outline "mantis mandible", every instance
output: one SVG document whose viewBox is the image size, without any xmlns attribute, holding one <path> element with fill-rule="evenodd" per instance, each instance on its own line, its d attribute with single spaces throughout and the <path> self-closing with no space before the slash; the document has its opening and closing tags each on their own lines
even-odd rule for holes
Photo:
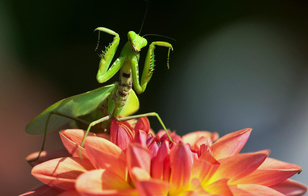
<svg viewBox="0 0 308 196">
<path fill-rule="evenodd" d="M 169 138 L 171 142 L 172 140 L 164 124 L 158 114 L 154 112 L 130 116 L 139 109 L 139 102 L 135 93 L 132 89 L 133 85 L 135 90 L 139 94 L 144 92 L 153 74 L 154 68 L 154 50 L 156 46 L 168 47 L 167 65 L 169 69 L 169 60 L 170 50 L 174 50 L 171 44 L 167 42 L 159 41 L 152 42 L 149 47 L 147 53 L 141 78 L 141 82 L 139 82 L 139 72 L 138 63 L 140 55 L 139 51 L 147 45 L 147 40 L 130 30 L 127 35 L 128 40 L 122 50 L 120 55 L 110 67 L 120 41 L 120 37 L 116 32 L 104 27 L 99 27 L 94 30 L 98 32 L 98 43 L 100 39 L 100 31 L 114 36 L 113 40 L 106 49 L 102 51 L 101 58 L 99 65 L 99 69 L 96 78 L 99 83 L 103 83 L 107 81 L 115 75 L 120 70 L 119 82 L 104 86 L 88 92 L 63 99 L 50 106 L 40 114 L 26 126 L 26 133 L 33 135 L 37 135 L 44 134 L 41 150 L 37 158 L 38 159 L 44 148 L 47 132 L 58 128 L 68 123 L 73 120 L 79 123 L 87 125 L 87 130 L 80 146 L 84 145 L 85 139 L 91 129 L 95 126 L 100 124 L 99 128 L 108 129 L 112 118 L 121 121 L 148 116 L 156 116 Z"/>
</svg>

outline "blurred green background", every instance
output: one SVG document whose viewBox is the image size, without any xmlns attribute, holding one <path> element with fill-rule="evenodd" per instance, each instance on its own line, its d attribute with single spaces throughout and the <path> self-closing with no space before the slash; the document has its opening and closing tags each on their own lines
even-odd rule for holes
<svg viewBox="0 0 308 196">
<path fill-rule="evenodd" d="M 308 35 L 308 2 L 303 0 L 262 1 L 174 1 L 152 0 L 148 12 L 141 34 L 155 33 L 172 37 L 177 41 L 156 37 L 147 37 L 149 42 L 160 40 L 171 42 L 175 48 L 170 57 L 170 70 L 166 66 L 167 49 L 156 48 L 156 69 L 145 93 L 139 95 L 141 107 L 138 113 L 154 111 L 158 112 L 167 126 L 181 134 L 198 130 L 218 131 L 222 135 L 247 127 L 255 128 L 243 152 L 272 149 L 271 157 L 301 165 L 304 171 L 293 178 L 308 184 L 307 164 L 308 114 Z M 121 41 L 117 55 L 124 44 L 129 30 L 139 31 L 147 3 L 141 0 L 127 1 L 62 1 L 56 0 L 47 2 L 35 0 L 23 1 L 1 0 L 0 5 L 0 121 L 2 125 L 0 146 L 2 157 L 0 163 L 0 183 L 2 195 L 17 195 L 40 185 L 30 174 L 31 167 L 23 160 L 29 153 L 39 150 L 42 136 L 29 136 L 24 133 L 24 126 L 48 106 L 60 99 L 99 87 L 95 77 L 98 67 L 99 57 L 94 50 L 97 42 L 97 34 L 92 31 L 99 26 L 110 28 L 120 34 Z M 51 150 L 61 148 L 58 133 L 48 134 L 46 149 Z M 112 40 L 111 36 L 104 34 L 100 43 L 106 45 Z M 161 129 L 156 119 L 149 119 L 155 130 Z M 140 65 L 143 65 L 146 48 L 141 53 Z M 117 75 L 112 81 L 117 80 Z"/>
</svg>

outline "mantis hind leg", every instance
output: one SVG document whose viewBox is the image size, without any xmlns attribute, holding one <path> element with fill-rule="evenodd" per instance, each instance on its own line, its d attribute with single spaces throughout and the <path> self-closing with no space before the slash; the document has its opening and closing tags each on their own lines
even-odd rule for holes
<svg viewBox="0 0 308 196">
<path fill-rule="evenodd" d="M 155 112 L 149 112 L 151 113 L 147 113 L 138 115 L 128 116 L 129 117 L 116 118 L 117 121 L 124 121 L 133 119 L 138 118 L 152 116 L 156 117 L 165 131 L 170 141 L 173 142 L 173 140 L 170 135 L 163 122 L 159 115 Z"/>
<path fill-rule="evenodd" d="M 48 126 L 51 115 L 58 115 L 66 118 L 71 119 L 84 124 L 89 125 L 90 123 L 79 118 L 69 116 L 56 111 L 51 111 L 53 112 L 50 112 L 47 118 L 47 120 L 45 125 L 43 139 L 42 143 L 41 148 L 37 157 L 33 160 L 30 161 L 35 161 L 39 159 L 41 154 L 44 150 L 45 144 L 46 139 L 47 131 Z"/>
</svg>

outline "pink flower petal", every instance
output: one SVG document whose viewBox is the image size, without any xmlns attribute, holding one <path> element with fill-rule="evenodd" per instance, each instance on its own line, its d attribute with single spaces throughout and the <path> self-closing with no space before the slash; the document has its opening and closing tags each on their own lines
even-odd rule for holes
<svg viewBox="0 0 308 196">
<path fill-rule="evenodd" d="M 219 136 L 217 132 L 212 133 L 207 131 L 198 131 L 190 133 L 189 133 L 183 136 L 182 139 L 184 143 L 189 143 L 192 147 L 193 149 L 198 148 L 203 143 L 199 141 L 201 140 L 202 141 L 207 141 L 206 137 L 207 138 L 209 138 L 211 142 L 215 141 Z"/>
<path fill-rule="evenodd" d="M 249 137 L 252 130 L 253 129 L 248 128 L 246 129 L 240 130 L 226 135 L 218 139 L 212 146 L 213 155 L 216 160 L 217 160 L 231 156 L 238 154 L 246 143 Z"/>
<path fill-rule="evenodd" d="M 143 117 L 139 118 L 134 128 L 135 131 L 137 131 L 141 130 L 145 132 L 146 133 L 148 133 L 150 129 L 150 123 L 147 117 Z"/>
<path fill-rule="evenodd" d="M 19 195 L 20 196 L 43 196 L 41 195 L 48 196 L 52 196 L 57 195 L 62 192 L 63 192 L 63 190 L 54 188 L 55 187 L 46 186 L 48 185 L 44 185 L 31 191 L 29 191 L 26 193 Z"/>
<path fill-rule="evenodd" d="M 153 142 L 149 147 L 148 145 L 148 149 L 152 152 L 152 157 L 155 157 L 156 156 L 159 149 L 159 146 L 157 142 Z"/>
<path fill-rule="evenodd" d="M 104 169 L 108 168 L 113 172 L 122 177 L 123 179 L 127 179 L 127 171 L 126 166 L 125 155 L 121 149 L 117 146 L 111 142 L 105 139 L 93 136 L 90 136 L 86 138 L 85 148 L 89 159 L 93 165 L 97 168 Z"/>
<path fill-rule="evenodd" d="M 171 184 L 172 184 L 176 187 L 185 187 L 189 185 L 191 175 L 191 171 L 193 162 L 193 158 L 192 153 L 188 144 L 184 144 L 180 142 L 175 146 L 173 147 L 170 153 L 171 174 L 170 179 Z"/>
<path fill-rule="evenodd" d="M 271 188 L 276 190 L 286 195 L 287 196 L 299 196 L 304 195 L 307 191 L 307 186 L 303 184 L 293 180 L 289 179 L 285 181 L 280 183 L 273 186 L 271 186 Z"/>
<path fill-rule="evenodd" d="M 39 151 L 37 152 L 32 153 L 26 157 L 26 159 L 32 167 L 43 162 L 53 159 L 63 157 L 67 157 L 71 156 L 70 153 L 68 153 L 66 149 L 60 149 L 62 150 L 52 151 L 53 152 L 42 151 L 42 152 L 38 160 L 37 160 L 35 160 L 37 158 L 39 154 Z"/>
<path fill-rule="evenodd" d="M 90 170 L 94 169 L 93 165 L 87 160 L 86 159 L 82 159 L 75 157 L 67 157 L 65 158 L 59 158 L 51 160 L 45 162 L 35 166 L 32 170 L 32 175 L 42 182 L 50 186 L 60 188 L 66 190 L 74 189 L 74 185 L 77 177 L 81 174 L 89 170 Z"/>
<path fill-rule="evenodd" d="M 219 160 L 220 164 L 220 166 L 210 180 L 210 182 L 213 182 L 222 178 L 226 178 L 230 179 L 229 182 L 230 183 L 243 177 L 250 174 L 258 168 L 264 161 L 267 157 L 269 153 L 269 151 L 261 151 L 253 153 L 237 154 L 237 155 Z"/>
<path fill-rule="evenodd" d="M 80 146 L 85 134 L 85 131 L 80 129 L 67 129 L 59 132 L 63 144 L 69 153 L 74 157 L 79 157 L 79 150 L 81 147 L 81 155 L 83 158 L 87 158 L 87 156 L 84 148 Z M 88 135 L 89 136 L 94 136 L 95 134 L 90 132 Z"/>
<path fill-rule="evenodd" d="M 259 196 L 283 196 L 285 195 L 273 189 L 266 186 L 255 184 L 240 184 L 236 186 L 230 186 L 231 190 L 234 195 L 242 195 Z"/>
<path fill-rule="evenodd" d="M 109 170 L 100 169 L 98 170 L 94 170 L 83 174 L 78 178 L 75 186 L 77 191 L 81 193 L 83 195 L 89 196 L 100 195 L 137 195 L 137 191 L 135 190 L 122 178 Z"/>
<path fill-rule="evenodd" d="M 152 159 L 152 163 L 151 167 L 152 177 L 158 179 L 167 181 L 168 178 L 169 180 L 171 170 L 170 165 L 170 160 L 169 156 L 170 152 L 169 146 L 167 141 L 166 141 L 164 142 L 163 142 L 158 151 L 156 156 Z"/>
<path fill-rule="evenodd" d="M 169 141 L 170 143 L 170 145 L 175 144 L 176 144 L 183 139 L 174 132 L 171 133 L 169 129 L 167 130 L 169 134 L 173 141 L 174 142 L 171 142 L 170 141 L 168 135 L 167 135 L 165 130 L 162 130 L 158 131 L 157 135 L 156 136 L 161 139 L 159 139 L 160 142 Z"/>
<path fill-rule="evenodd" d="M 143 147 L 147 147 L 147 143 L 146 145 L 147 140 L 147 136 L 146 132 L 142 130 L 138 130 L 137 132 L 136 130 L 136 134 L 135 137 L 133 141 L 134 143 L 138 143 L 142 145 Z"/>
<path fill-rule="evenodd" d="M 151 151 L 150 151 L 139 144 L 131 144 L 127 150 L 126 154 L 127 156 L 127 165 L 130 171 L 132 168 L 137 167 L 144 169 L 149 175 L 150 173 L 151 159 L 152 155 Z"/>
<path fill-rule="evenodd" d="M 137 167 L 133 168 L 131 173 L 135 183 L 135 185 L 138 191 L 139 195 L 143 196 L 158 195 L 167 195 L 168 191 L 172 186 L 168 183 L 156 179 L 150 178 L 149 174 L 144 170 L 140 168 L 135 168 Z"/>
<path fill-rule="evenodd" d="M 133 129 L 129 123 L 125 121 L 121 121 L 121 122 L 114 120 L 113 119 L 110 128 L 110 138 L 111 142 L 112 142 L 118 146 L 123 150 L 127 149 L 128 147 L 128 146 L 133 139 L 134 138 L 134 134 Z"/>
</svg>

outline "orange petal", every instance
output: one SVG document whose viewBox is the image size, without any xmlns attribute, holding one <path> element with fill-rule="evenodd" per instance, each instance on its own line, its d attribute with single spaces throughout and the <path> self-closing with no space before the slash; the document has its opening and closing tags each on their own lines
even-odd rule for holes
<svg viewBox="0 0 308 196">
<path fill-rule="evenodd" d="M 301 171 L 301 167 L 297 165 L 285 162 L 275 159 L 271 158 L 267 158 L 260 166 L 259 169 L 265 169 L 263 170 L 270 169 L 280 169 L 280 170 L 284 169 L 288 170 L 289 169 L 295 169 L 299 171 L 299 172 Z"/>
<path fill-rule="evenodd" d="M 192 153 L 188 144 L 184 144 L 180 142 L 175 146 L 173 147 L 170 153 L 171 174 L 170 179 L 171 184 L 172 184 L 176 187 L 185 187 L 189 185 L 191 175 L 191 171 L 193 162 L 193 157 Z"/>
<path fill-rule="evenodd" d="M 96 133 L 96 136 L 103 138 L 110 141 L 110 135 L 106 133 Z"/>
<path fill-rule="evenodd" d="M 289 179 L 285 181 L 270 187 L 288 196 L 299 196 L 304 195 L 307 191 L 307 186 L 303 184 L 293 180 Z"/>
<path fill-rule="evenodd" d="M 67 190 L 69 191 L 65 191 L 57 195 L 58 196 L 80 196 L 82 195 L 75 190 Z"/>
<path fill-rule="evenodd" d="M 256 171 L 249 175 L 233 182 L 231 183 L 234 184 L 259 184 L 267 186 L 271 186 L 279 183 L 287 179 L 292 176 L 298 172 L 298 170 L 292 170 L 286 171 L 280 170 L 256 170 Z"/>
<path fill-rule="evenodd" d="M 122 150 L 117 146 L 111 142 L 105 139 L 91 136 L 86 138 L 85 148 L 89 159 L 93 165 L 97 168 L 104 169 L 108 168 L 115 173 L 120 176 L 124 179 L 127 179 L 127 172 L 126 165 L 125 156 Z"/>
<path fill-rule="evenodd" d="M 199 180 L 200 179 L 194 178 L 192 178 L 191 181 L 190 187 L 190 191 L 185 191 L 183 195 L 197 195 L 195 196 L 202 195 L 207 196 L 207 195 L 211 196 L 213 194 L 208 193 L 204 188 Z"/>
<path fill-rule="evenodd" d="M 158 195 L 162 196 L 166 195 L 167 196 L 169 190 L 172 186 L 166 182 L 161 181 L 156 179 L 150 179 L 152 180 L 142 181 L 138 181 L 136 184 L 136 188 L 138 191 L 139 195 L 144 196 Z"/>
<path fill-rule="evenodd" d="M 266 186 L 255 184 L 240 184 L 236 186 L 238 187 L 232 186 L 230 186 L 230 188 L 233 194 L 236 195 L 242 195 L 259 196 L 283 196 L 285 195 L 273 189 Z"/>
<path fill-rule="evenodd" d="M 112 172 L 107 169 L 108 170 L 102 169 L 98 169 L 100 170 L 95 170 L 87 172 L 83 174 L 78 178 L 75 186 L 77 191 L 81 193 L 83 195 L 89 196 L 100 195 L 137 195 L 137 191 L 133 189 L 132 188 L 124 179 Z"/>
<path fill-rule="evenodd" d="M 297 165 L 288 163 L 274 159 L 270 158 L 267 158 L 260 166 L 258 169 L 249 175 L 242 178 L 231 183 L 236 184 L 259 184 L 267 186 L 271 186 L 279 183 L 287 179 L 297 173 L 301 171 L 301 167 Z"/>
<path fill-rule="evenodd" d="M 170 170 L 171 172 L 170 166 L 170 162 L 169 155 L 170 151 L 169 146 L 167 141 L 164 141 L 158 150 L 157 155 L 153 158 L 151 168 L 151 174 L 153 178 L 156 178 L 161 180 L 165 180 L 169 179 L 170 175 Z"/>
<path fill-rule="evenodd" d="M 71 155 L 75 157 L 79 157 L 79 148 L 81 148 L 81 154 L 83 158 L 87 158 L 87 156 L 84 148 L 80 146 L 85 134 L 85 131 L 80 129 L 67 129 L 59 132 L 63 144 L 67 150 Z M 94 136 L 95 134 L 90 132 L 88 135 L 89 136 Z"/>
<path fill-rule="evenodd" d="M 63 157 L 67 157 L 71 156 L 70 153 L 68 153 L 66 149 L 60 149 L 62 150 L 52 151 L 53 152 L 42 151 L 41 155 L 40 155 L 39 159 L 35 160 L 38 156 L 40 151 L 32 153 L 26 157 L 26 162 L 27 160 L 32 167 L 43 162 L 53 159 Z"/>
<path fill-rule="evenodd" d="M 32 175 L 42 182 L 50 186 L 60 188 L 67 190 L 74 189 L 74 185 L 77 177 L 81 174 L 89 170 L 90 170 L 94 169 L 93 165 L 88 160 L 75 157 L 67 157 L 65 158 L 59 158 L 51 160 L 45 162 L 35 166 L 32 170 Z"/>
<path fill-rule="evenodd" d="M 135 167 L 131 169 L 131 175 L 134 182 L 136 182 L 142 180 L 150 180 L 151 178 L 150 174 L 146 171 L 144 169 L 137 167 Z"/>
<path fill-rule="evenodd" d="M 220 166 L 219 162 L 215 161 L 211 162 L 207 160 L 198 159 L 195 159 L 193 164 L 192 171 L 192 177 L 195 177 L 199 179 L 200 181 L 201 182 L 208 181 L 213 175 L 219 167 Z"/>
<path fill-rule="evenodd" d="M 202 183 L 209 180 L 214 174 L 220 165 L 220 163 L 212 156 L 210 146 L 203 144 L 200 147 L 200 155 L 199 159 L 195 159 L 193 166 L 192 172 L 192 176 L 197 177 Z"/>
<path fill-rule="evenodd" d="M 110 128 L 110 140 L 119 147 L 123 150 L 127 149 L 129 144 L 133 140 L 134 136 L 133 128 L 131 126 L 127 121 L 121 121 L 121 122 L 114 120 L 113 119 Z"/>
<path fill-rule="evenodd" d="M 249 137 L 252 130 L 253 129 L 247 128 L 246 129 L 240 130 L 226 135 L 218 139 L 212 146 L 213 154 L 214 158 L 218 160 L 224 158 L 238 154 L 246 143 Z"/>
<path fill-rule="evenodd" d="M 214 182 L 215 181 L 224 178 L 228 178 L 229 180 L 230 178 L 229 183 L 233 181 L 237 180 L 245 176 L 250 174 L 258 168 L 264 161 L 267 158 L 269 151 L 258 151 L 260 152 L 250 153 L 240 154 L 230 157 L 229 157 L 219 160 L 220 164 L 220 166 L 210 180 L 210 182 Z"/>
<path fill-rule="evenodd" d="M 249 175 L 242 178 L 231 183 L 236 184 L 259 184 L 267 186 L 271 186 L 279 183 L 286 180 L 287 179 L 297 173 L 301 171 L 301 167 L 297 165 L 292 164 L 277 160 L 271 158 L 267 158 L 263 164 L 255 171 Z"/>
<path fill-rule="evenodd" d="M 126 152 L 127 158 L 127 165 L 129 169 L 130 172 L 132 168 L 137 167 L 144 169 L 148 174 L 150 174 L 150 170 L 151 162 L 152 152 L 145 148 L 139 144 L 131 144 L 128 148 Z"/>
<path fill-rule="evenodd" d="M 199 194 L 194 191 L 183 191 L 185 192 L 181 192 L 180 195 L 183 196 L 200 196 L 198 195 L 207 196 L 214 196 L 208 193 L 204 192 L 203 192 Z"/>
<path fill-rule="evenodd" d="M 228 179 L 221 179 L 213 183 L 206 186 L 205 189 L 206 191 L 216 195 L 231 196 L 232 196 L 232 193 L 228 185 Z"/>
<path fill-rule="evenodd" d="M 185 143 L 189 143 L 192 147 L 195 146 L 196 142 L 197 144 L 198 142 L 201 138 L 210 138 L 210 139 L 212 142 L 216 140 L 219 136 L 217 132 L 213 132 L 213 133 L 206 131 L 198 131 L 190 133 L 189 133 L 183 136 L 182 137 L 183 142 Z"/>
<path fill-rule="evenodd" d="M 172 186 L 168 183 L 164 182 L 160 180 L 151 178 L 149 174 L 144 170 L 140 168 L 135 167 L 131 170 L 131 174 L 134 181 L 136 187 L 138 191 L 139 195 L 145 196 L 149 195 L 167 195 L 168 191 Z"/>
<path fill-rule="evenodd" d="M 62 190 L 56 189 L 56 188 L 45 185 L 42 186 L 31 191 L 29 191 L 26 193 L 19 195 L 20 196 L 43 196 L 41 195 L 48 196 L 52 196 L 57 195 L 62 192 L 64 191 Z"/>
<path fill-rule="evenodd" d="M 94 136 L 90 136 L 86 138 L 85 146 L 89 147 L 93 149 L 98 149 L 96 150 L 104 152 L 109 153 L 124 160 L 126 159 L 125 156 L 125 155 L 121 149 L 116 145 L 110 141 L 103 138 L 98 137 Z"/>
<path fill-rule="evenodd" d="M 210 162 L 213 163 L 217 162 L 217 161 L 213 156 L 212 152 L 211 147 L 205 144 L 203 144 L 200 146 L 199 153 L 199 159 L 205 160 Z"/>
</svg>

